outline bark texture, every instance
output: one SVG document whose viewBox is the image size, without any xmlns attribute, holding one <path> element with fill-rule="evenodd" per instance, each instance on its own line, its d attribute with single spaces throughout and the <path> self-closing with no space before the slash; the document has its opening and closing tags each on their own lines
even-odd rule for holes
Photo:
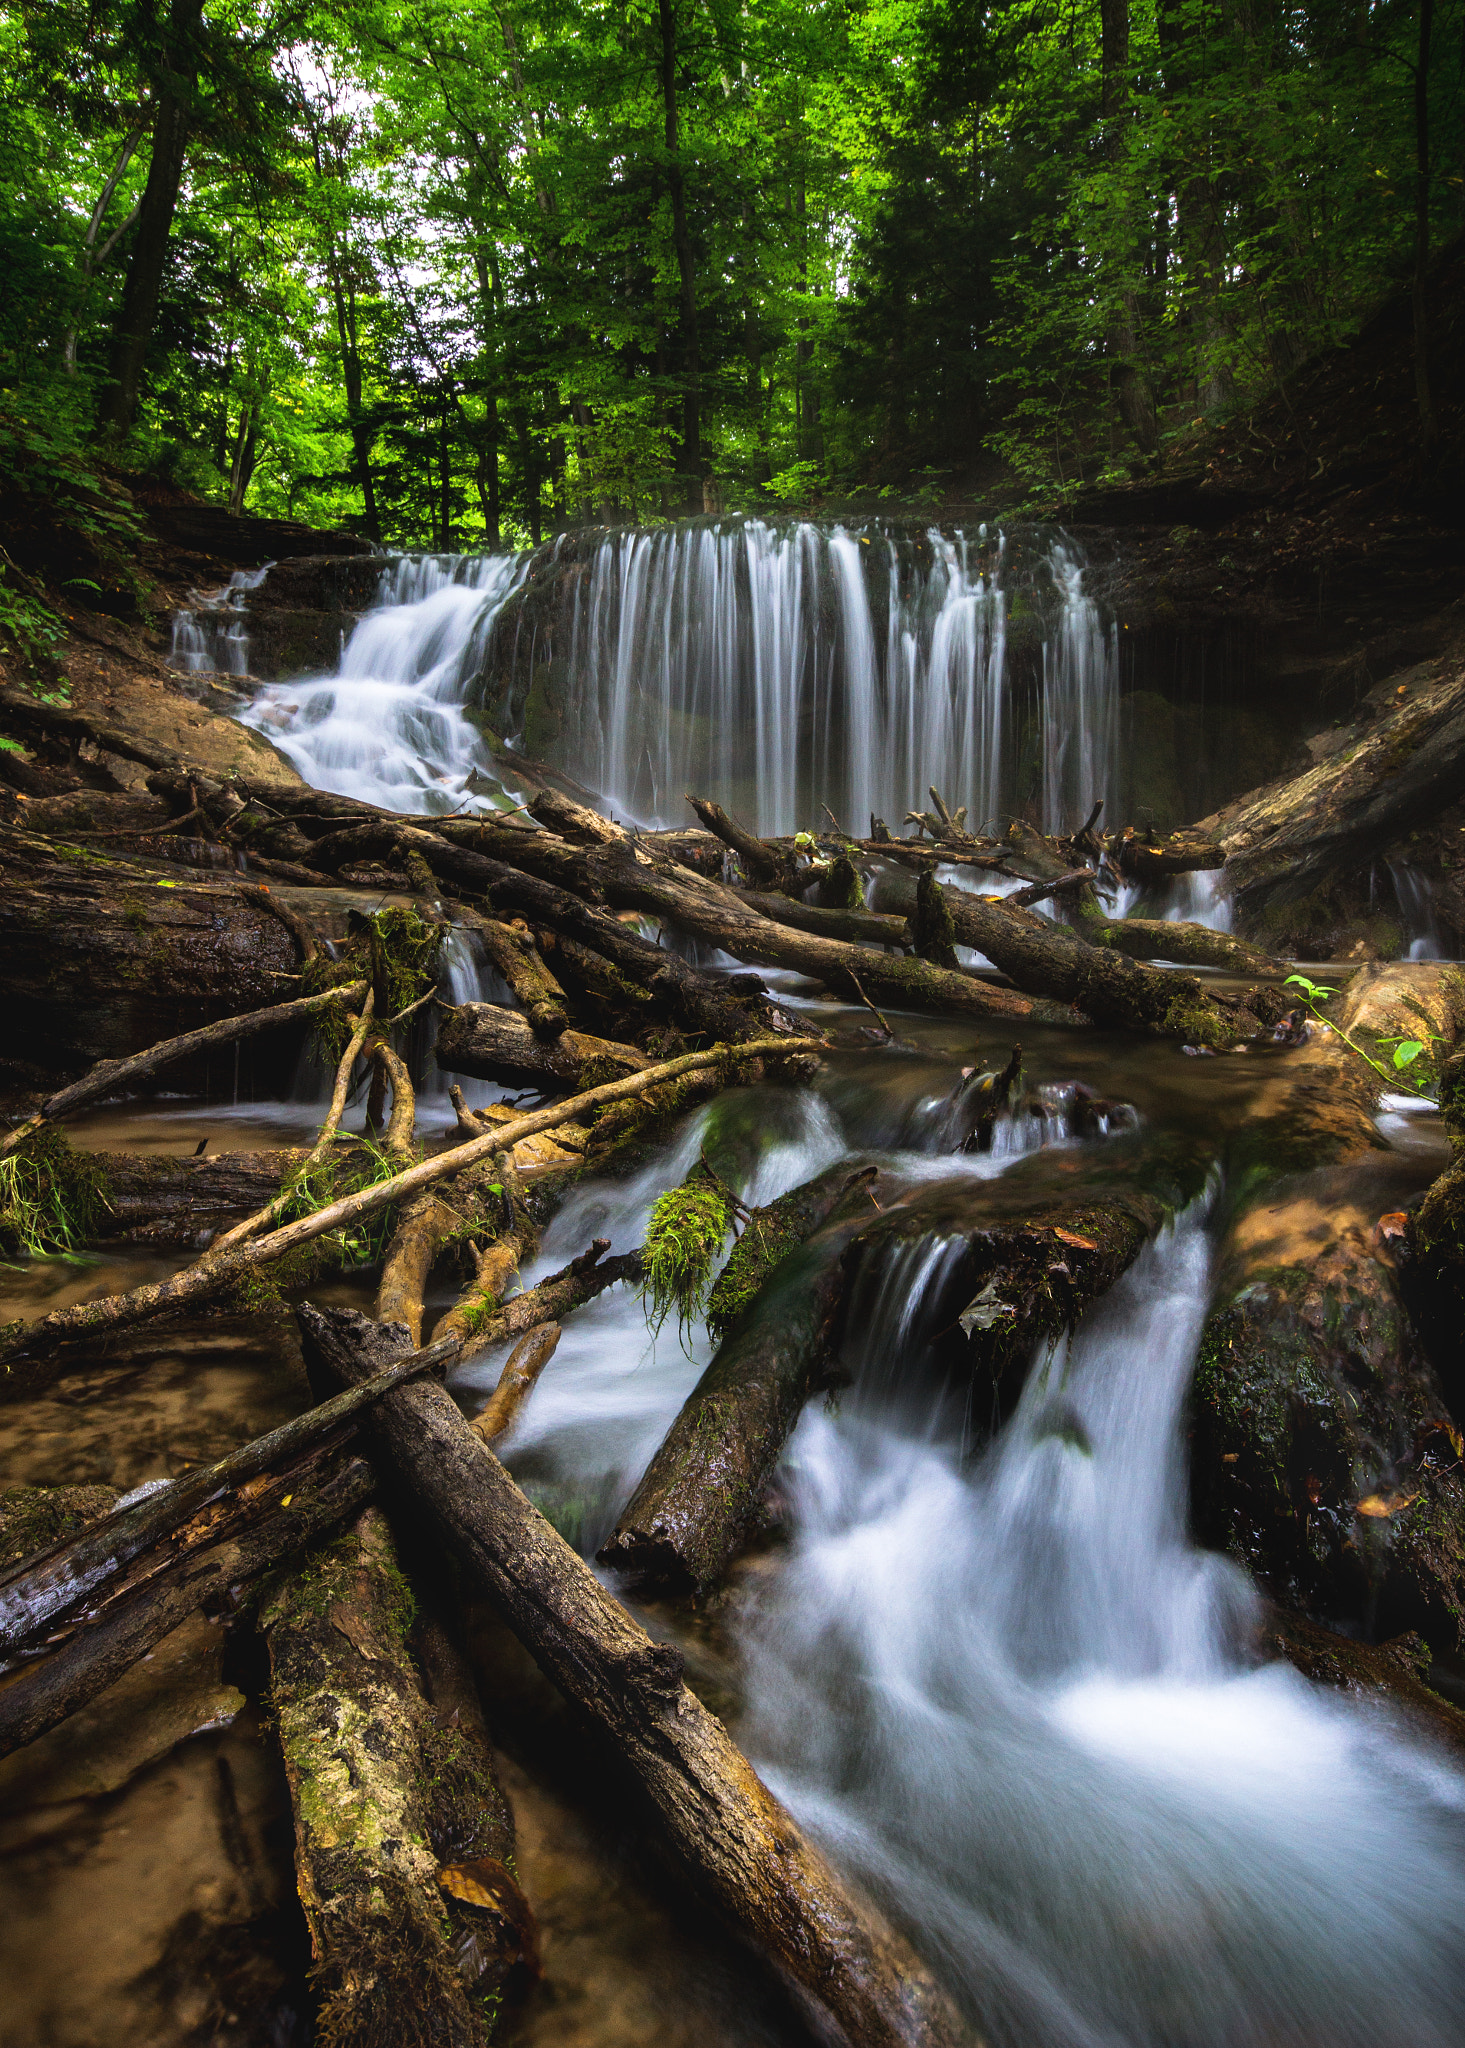
<svg viewBox="0 0 1465 2048">
<path fill-rule="evenodd" d="M 654 1643 L 527 1500 L 440 1388 L 424 1386 L 381 1412 L 378 1441 L 400 1482 L 459 1561 L 471 1588 L 486 1597 L 645 1791 L 670 1842 L 733 1925 L 799 1990 L 827 2033 L 863 2048 L 941 2048 L 970 2038 L 945 1995 L 907 1944 L 850 1895 L 729 1740 L 724 1728 L 683 1683 L 678 1652 Z M 403 1337 L 351 1312 L 305 1309 L 299 1313 L 307 1352 L 325 1369 L 355 1379 L 396 1353 Z"/>
</svg>

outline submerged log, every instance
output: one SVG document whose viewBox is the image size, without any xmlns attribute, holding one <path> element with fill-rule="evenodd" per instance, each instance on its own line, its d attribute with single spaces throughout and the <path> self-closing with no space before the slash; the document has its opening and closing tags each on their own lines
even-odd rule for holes
<svg viewBox="0 0 1465 2048">
<path fill-rule="evenodd" d="M 714 1585 L 758 1521 L 768 1481 L 802 1408 L 820 1383 L 847 1284 L 846 1253 L 870 1218 L 869 1174 L 838 1167 L 758 1214 L 741 1241 L 757 1230 L 737 1270 L 720 1278 L 715 1314 L 730 1326 L 714 1358 L 680 1411 L 599 1555 L 600 1563 L 679 1588 Z"/>
<path fill-rule="evenodd" d="M 1285 1602 L 1369 1636 L 1421 1628 L 1440 1651 L 1453 1649 L 1465 1618 L 1465 1488 L 1459 1469 L 1460 1436 L 1438 1379 L 1423 1357 L 1401 1300 L 1393 1249 L 1379 1222 L 1398 1211 L 1419 1176 L 1407 1160 L 1388 1153 L 1372 1119 L 1384 1081 L 1332 1031 L 1272 1063 L 1230 1148 L 1228 1184 L 1240 1191 L 1222 1247 L 1214 1304 L 1204 1333 L 1192 1393 L 1192 1501 L 1201 1540 L 1232 1551 Z M 1380 1035 L 1456 1029 L 1450 971 L 1424 964 L 1360 972 L 1334 1011 L 1336 1026 L 1370 1050 Z"/>
<path fill-rule="evenodd" d="M 445 1071 L 506 1082 L 579 1087 L 587 1070 L 602 1078 L 646 1069 L 653 1063 L 634 1047 L 566 1028 L 554 1037 L 536 1033 L 520 1013 L 493 1003 L 464 1003 L 446 1014 L 434 1051 L 437 1066 Z"/>
<path fill-rule="evenodd" d="M 369 1507 L 343 1538 L 314 1560 L 310 1572 L 285 1579 L 266 1600 L 259 1622 L 270 1652 L 272 1707 L 294 1808 L 297 1887 L 310 1934 L 320 2034 L 340 2048 L 484 2048 L 487 2032 L 452 1953 L 446 1905 L 429 1828 L 435 1724 L 407 1646 L 413 1603 L 383 1514 Z"/>
<path fill-rule="evenodd" d="M 967 2029 L 932 1976 L 903 1940 L 851 1896 L 732 1744 L 723 1727 L 682 1681 L 679 1653 L 653 1642 L 526 1499 L 441 1388 L 424 1386 L 381 1411 L 378 1440 L 402 1487 L 426 1512 L 441 1540 L 456 1555 L 469 1586 L 491 1601 L 549 1677 L 596 1730 L 652 1803 L 670 1844 L 735 1927 L 793 1984 L 828 2032 L 858 2048 L 945 2048 L 967 2038 Z M 360 1377 L 397 1352 L 403 1337 L 351 1312 L 304 1309 L 300 1319 L 308 1354 L 320 1367 L 347 1379 Z"/>
</svg>

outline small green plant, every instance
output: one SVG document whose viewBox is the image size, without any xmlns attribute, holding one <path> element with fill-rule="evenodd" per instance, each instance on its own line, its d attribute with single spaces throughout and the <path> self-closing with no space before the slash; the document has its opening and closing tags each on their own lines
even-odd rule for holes
<svg viewBox="0 0 1465 2048">
<path fill-rule="evenodd" d="M 1436 1100 L 1431 1089 L 1416 1082 L 1406 1071 L 1442 1040 L 1439 1035 L 1422 1026 L 1424 1037 L 1382 1037 L 1375 1042 L 1380 1049 L 1392 1048 L 1392 1068 L 1386 1066 L 1356 1042 L 1335 1023 L 1324 1016 L 1323 1007 L 1326 1001 L 1338 993 L 1337 989 L 1313 983 L 1306 975 L 1294 974 L 1283 985 L 1299 987 L 1306 1008 L 1317 1021 L 1326 1025 L 1344 1045 L 1384 1079 L 1397 1084 L 1424 1100 Z"/>
<path fill-rule="evenodd" d="M 107 1202 L 102 1173 L 92 1160 L 74 1152 L 61 1131 L 41 1129 L 0 1161 L 0 1246 L 26 1259 L 61 1258 L 73 1263 L 86 1263 L 80 1248 L 96 1234 Z"/>
<path fill-rule="evenodd" d="M 645 1273 L 643 1288 L 650 1328 L 658 1332 L 674 1306 L 682 1332 L 704 1314 L 715 1264 L 733 1222 L 735 1203 L 730 1191 L 702 1165 L 681 1185 L 662 1194 L 653 1206 L 643 1247 Z"/>
</svg>

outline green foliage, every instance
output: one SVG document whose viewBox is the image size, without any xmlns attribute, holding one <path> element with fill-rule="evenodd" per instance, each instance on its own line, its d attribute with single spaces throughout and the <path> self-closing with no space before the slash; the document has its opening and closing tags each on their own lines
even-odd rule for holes
<svg viewBox="0 0 1465 2048">
<path fill-rule="evenodd" d="M 97 1235 L 107 1205 L 105 1175 L 94 1159 L 74 1152 L 61 1130 L 43 1126 L 0 1161 L 0 1248 L 26 1258 L 58 1256 L 77 1261 L 82 1247 Z"/>
<path fill-rule="evenodd" d="M 704 1313 L 714 1268 L 733 1221 L 733 1202 L 727 1190 L 700 1166 L 685 1183 L 660 1195 L 653 1207 L 643 1247 L 645 1273 L 643 1288 L 650 1325 L 659 1330 L 674 1306 L 683 1331 Z"/>
<path fill-rule="evenodd" d="M 1392 1071 L 1326 1016 L 1324 1004 L 1339 992 L 1331 987 L 1316 984 L 1303 974 L 1288 976 L 1284 986 L 1298 986 L 1305 1006 L 1316 1020 L 1328 1026 L 1347 1048 L 1385 1080 L 1398 1085 L 1425 1100 L 1435 1100 L 1436 1089 L 1407 1071 L 1444 1040 L 1424 1026 L 1422 1039 L 1403 1035 L 1379 1038 L 1375 1042 L 1377 1050 L 1392 1048 Z"/>
</svg>

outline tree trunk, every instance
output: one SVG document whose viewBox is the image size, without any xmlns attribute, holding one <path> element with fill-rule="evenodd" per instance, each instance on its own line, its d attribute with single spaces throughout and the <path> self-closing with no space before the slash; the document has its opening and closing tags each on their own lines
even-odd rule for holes
<svg viewBox="0 0 1465 2048">
<path fill-rule="evenodd" d="M 672 215 L 673 240 L 679 276 L 683 374 L 683 434 L 679 468 L 687 483 L 689 511 L 700 512 L 702 461 L 700 439 L 701 370 L 694 256 L 686 209 L 685 176 L 680 153 L 677 87 L 678 0 L 658 0 L 661 53 L 660 75 L 664 117 L 665 179 Z"/>
<path fill-rule="evenodd" d="M 1132 283 L 1125 281 L 1118 295 L 1118 310 L 1111 323 L 1108 348 L 1114 366 L 1111 373 L 1124 422 L 1144 455 L 1153 457 L 1158 447 L 1155 395 L 1148 376 L 1140 363 L 1138 299 Z M 1101 0 L 1101 37 L 1103 153 L 1119 176 L 1124 158 L 1123 127 L 1129 110 L 1129 0 Z M 1126 207 L 1121 210 L 1119 232 L 1125 243 L 1117 256 L 1122 271 L 1134 262 L 1134 229 Z"/>
<path fill-rule="evenodd" d="M 162 62 L 163 72 L 155 102 L 149 172 L 138 214 L 126 282 L 113 336 L 106 381 L 99 404 L 99 426 L 118 440 L 132 428 L 139 402 L 144 364 L 156 320 L 172 222 L 176 208 L 191 125 L 197 78 L 196 41 L 204 0 L 171 0 Z"/>
<path fill-rule="evenodd" d="M 671 1844 L 734 1926 L 792 1983 L 822 2025 L 857 2048 L 948 2048 L 969 2038 L 966 2028 L 915 1953 L 848 1893 L 731 1743 L 722 1725 L 682 1682 L 680 1654 L 651 1640 L 526 1499 L 441 1388 L 423 1387 L 382 1412 L 378 1440 L 400 1481 L 460 1563 L 469 1589 L 486 1597 L 647 1795 Z M 308 1355 L 322 1368 L 350 1381 L 399 1350 L 401 1337 L 350 1311 L 320 1312 L 306 1306 L 299 1313 Z"/>
</svg>

